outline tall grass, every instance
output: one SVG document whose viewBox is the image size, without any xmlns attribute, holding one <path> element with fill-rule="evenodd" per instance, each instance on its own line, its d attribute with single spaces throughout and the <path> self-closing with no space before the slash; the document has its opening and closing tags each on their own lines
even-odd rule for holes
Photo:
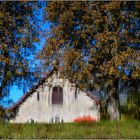
<svg viewBox="0 0 140 140">
<path fill-rule="evenodd" d="M 126 138 L 133 139 L 140 138 L 140 121 L 131 120 L 128 121 L 121 121 L 117 122 L 103 121 L 95 123 L 74 123 L 54 124 L 13 124 L 2 122 L 0 122 L 0 138 L 9 139 L 11 138 L 16 139 L 36 139 L 34 138 L 40 139 L 52 138 L 51 139 L 57 138 L 61 139 L 64 138 L 66 139 L 71 138 L 75 139 L 99 138 L 101 139 L 106 138 Z"/>
</svg>

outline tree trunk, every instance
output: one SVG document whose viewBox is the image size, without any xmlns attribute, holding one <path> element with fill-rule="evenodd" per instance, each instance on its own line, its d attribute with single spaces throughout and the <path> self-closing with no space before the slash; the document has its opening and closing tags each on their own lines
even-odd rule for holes
<svg viewBox="0 0 140 140">
<path fill-rule="evenodd" d="M 110 99 L 108 103 L 108 107 L 107 105 L 108 108 L 107 109 L 110 120 L 120 120 L 120 114 L 119 105 L 117 104 L 119 104 L 117 100 L 112 97 L 110 97 Z"/>
<path fill-rule="evenodd" d="M 107 104 L 107 109 L 110 120 L 120 120 L 120 104 L 119 100 L 118 87 L 118 80 L 115 80 L 114 84 L 109 93 L 109 98 Z"/>
</svg>

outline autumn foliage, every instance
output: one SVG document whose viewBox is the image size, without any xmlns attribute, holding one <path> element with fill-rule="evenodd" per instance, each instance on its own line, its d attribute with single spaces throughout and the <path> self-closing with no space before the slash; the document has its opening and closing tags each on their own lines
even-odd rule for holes
<svg viewBox="0 0 140 140">
<path fill-rule="evenodd" d="M 119 2 L 109 1 L 82 1 L 84 2 L 76 1 L 62 1 L 60 2 L 48 2 L 45 10 L 46 14 L 46 18 L 51 24 L 51 30 L 50 34 L 42 51 L 40 57 L 44 62 L 44 68 L 49 65 L 58 69 L 58 71 L 61 66 L 61 74 L 76 84 L 77 87 L 81 89 L 105 89 L 106 93 L 108 97 L 107 102 L 111 102 L 111 98 L 116 100 L 116 106 L 119 105 L 118 89 L 118 85 L 119 81 L 129 81 L 137 79 L 140 79 L 140 53 L 137 47 L 133 44 L 139 43 L 140 34 L 139 30 L 140 30 L 136 22 L 140 22 L 140 12 L 139 8 L 140 2 L 117 1 Z"/>
<path fill-rule="evenodd" d="M 37 19 L 34 14 L 34 11 L 38 8 L 39 4 L 38 2 L 16 1 L 10 1 L 12 2 L 6 1 L 1 1 L 0 4 L 0 69 L 0 98 L 8 94 L 9 87 L 19 78 L 23 77 L 26 78 L 29 73 L 29 64 L 26 58 L 24 57 L 29 56 L 29 55 L 31 51 L 35 50 L 35 47 L 33 43 L 37 41 L 38 35 L 39 30 L 37 22 Z"/>
<path fill-rule="evenodd" d="M 121 80 L 129 80 L 129 78 L 138 78 L 140 71 L 139 67 L 133 64 L 138 60 L 140 53 L 134 48 L 129 46 L 130 43 L 134 43 L 138 42 L 139 32 L 134 20 L 139 19 L 139 9 L 138 2 L 125 2 L 121 1 L 117 2 L 104 2 L 106 1 L 98 2 L 91 2 L 87 1 L 81 2 L 69 1 L 71 2 L 48 2 L 46 9 L 46 20 L 52 23 L 52 29 L 40 56 L 41 59 L 45 60 L 44 65 L 48 65 L 55 66 L 59 69 L 61 65 L 61 73 L 70 80 L 74 81 L 81 88 L 101 88 L 105 85 L 109 86 L 114 86 L 114 81 Z M 121 69 L 117 70 L 120 65 Z M 129 73 L 125 74 L 127 70 Z M 135 32 L 131 32 L 132 29 Z"/>
</svg>

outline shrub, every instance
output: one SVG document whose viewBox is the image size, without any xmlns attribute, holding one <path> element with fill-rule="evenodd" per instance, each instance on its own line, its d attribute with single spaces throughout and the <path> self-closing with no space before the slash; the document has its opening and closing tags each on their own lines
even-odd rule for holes
<svg viewBox="0 0 140 140">
<path fill-rule="evenodd" d="M 74 122 L 78 123 L 81 122 L 90 122 L 97 121 L 96 118 L 89 116 L 81 116 L 83 117 L 78 117 L 74 119 Z"/>
</svg>

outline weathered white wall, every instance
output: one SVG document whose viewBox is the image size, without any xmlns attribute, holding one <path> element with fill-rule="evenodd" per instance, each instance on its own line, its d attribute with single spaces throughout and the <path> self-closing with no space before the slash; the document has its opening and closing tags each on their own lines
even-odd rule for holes
<svg viewBox="0 0 140 140">
<path fill-rule="evenodd" d="M 47 79 L 44 85 L 39 87 L 35 93 L 34 93 L 23 102 L 20 106 L 17 114 L 15 118 L 10 121 L 13 122 L 18 122 L 22 123 L 27 122 L 32 119 L 37 122 L 50 122 L 51 119 L 57 116 L 62 118 L 64 122 L 71 122 L 76 118 L 80 116 L 85 116 L 89 115 L 94 117 L 98 119 L 100 117 L 98 108 L 96 105 L 95 101 L 88 97 L 85 92 L 79 91 L 78 90 L 77 97 L 76 99 L 75 96 L 75 89 L 73 85 L 66 79 L 57 78 L 59 77 L 55 74 L 54 73 L 52 77 Z M 58 85 L 62 87 L 63 89 L 63 105 L 52 105 L 51 100 L 52 92 L 52 88 L 56 85 Z M 37 97 L 37 92 L 39 92 L 39 93 L 40 98 L 38 102 Z"/>
</svg>

